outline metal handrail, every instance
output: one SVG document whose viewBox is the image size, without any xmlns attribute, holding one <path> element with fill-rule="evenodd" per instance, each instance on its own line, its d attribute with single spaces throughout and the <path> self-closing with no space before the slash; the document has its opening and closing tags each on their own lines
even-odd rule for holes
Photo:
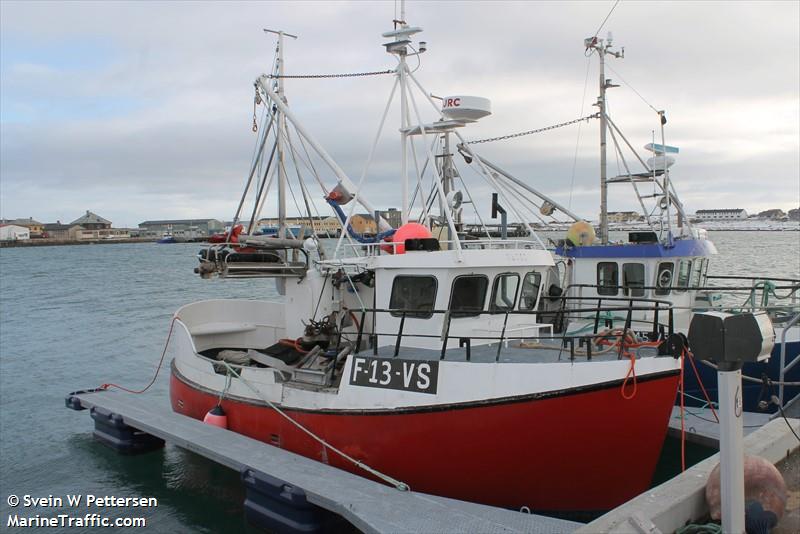
<svg viewBox="0 0 800 534">
<path fill-rule="evenodd" d="M 477 248 L 491 250 L 521 249 L 532 250 L 544 250 L 537 242 L 528 240 L 516 239 L 510 239 L 506 240 L 498 239 L 479 239 L 475 240 L 459 240 L 463 249 L 472 249 Z M 381 242 L 367 243 L 352 242 L 343 244 L 345 247 L 356 250 L 364 250 L 367 255 L 380 255 L 381 251 L 389 248 L 394 249 L 401 245 L 405 246 L 405 242 L 379 241 Z M 456 243 L 456 240 L 440 240 L 439 243 L 444 246 L 441 250 L 447 250 L 447 245 Z"/>
<path fill-rule="evenodd" d="M 372 342 L 373 354 L 377 355 L 379 336 L 395 337 L 393 357 L 398 357 L 402 337 L 441 339 L 442 343 L 440 359 L 444 361 L 450 338 L 450 327 L 452 319 L 452 310 L 425 310 L 401 308 L 362 308 L 361 312 L 362 320 L 359 324 L 356 349 L 360 351 L 360 341 L 363 337 L 364 319 L 369 312 L 373 317 L 373 329 L 369 336 Z M 503 342 L 512 340 L 535 339 L 560 340 L 562 347 L 570 346 L 570 360 L 575 358 L 575 339 L 579 347 L 587 344 L 587 358 L 591 359 L 591 340 L 597 338 L 599 320 L 595 319 L 595 325 L 591 334 L 580 335 L 544 336 L 508 336 L 506 330 L 509 315 L 535 316 L 537 325 L 551 324 L 539 322 L 539 316 L 545 314 L 565 314 L 565 309 L 549 311 L 533 310 L 504 310 L 500 311 L 474 310 L 478 315 L 504 315 L 503 328 L 499 336 L 453 336 L 452 339 L 458 338 L 460 347 L 466 343 L 468 356 L 470 351 L 471 340 L 482 340 L 497 341 L 499 346 L 495 361 L 499 361 L 500 351 Z M 669 302 L 650 299 L 652 306 L 643 305 L 635 306 L 633 299 L 608 297 L 604 300 L 618 300 L 626 302 L 626 307 L 609 306 L 605 307 L 599 305 L 594 307 L 566 310 L 567 315 L 585 312 L 595 312 L 598 318 L 601 311 L 626 311 L 625 330 L 631 330 L 633 323 L 651 324 L 652 339 L 662 339 L 665 333 L 672 334 L 674 330 L 672 309 Z M 445 314 L 441 334 L 412 334 L 404 333 L 406 318 L 412 318 L 421 313 L 430 316 L 437 314 Z M 398 332 L 377 332 L 375 318 L 378 313 L 390 313 L 401 318 Z M 633 317 L 633 311 L 654 311 L 653 320 L 644 321 Z M 659 322 L 658 317 L 660 312 L 665 312 L 667 316 L 667 324 Z M 559 296 L 558 300 L 577 299 L 577 297 Z M 609 333 L 602 333 L 601 336 L 614 337 Z M 617 358 L 623 357 L 621 347 Z M 664 330 L 665 325 L 669 330 Z"/>
</svg>

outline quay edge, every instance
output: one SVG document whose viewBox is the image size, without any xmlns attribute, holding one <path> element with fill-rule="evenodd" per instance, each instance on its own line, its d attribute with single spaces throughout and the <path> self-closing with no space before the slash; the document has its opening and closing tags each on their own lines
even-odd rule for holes
<svg viewBox="0 0 800 534">
<path fill-rule="evenodd" d="M 630 533 L 670 533 L 690 522 L 701 518 L 708 513 L 705 497 L 705 486 L 709 475 L 720 459 L 719 452 L 692 467 L 670 480 L 644 493 L 576 530 L 574 534 L 595 534 L 600 532 L 617 534 Z M 762 457 L 774 464 L 786 458 L 791 454 L 800 454 L 800 444 L 782 418 L 778 417 L 744 438 L 744 453 Z M 800 419 L 787 419 L 796 432 L 800 432 Z"/>
</svg>

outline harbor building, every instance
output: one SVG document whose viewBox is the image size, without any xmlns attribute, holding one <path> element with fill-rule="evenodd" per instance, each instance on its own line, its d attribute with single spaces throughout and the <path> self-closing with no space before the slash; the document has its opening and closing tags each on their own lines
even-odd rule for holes
<svg viewBox="0 0 800 534">
<path fill-rule="evenodd" d="M 73 225 L 79 225 L 85 230 L 106 230 L 111 228 L 112 222 L 88 210 L 86 210 L 86 214 L 68 224 Z"/>
<path fill-rule="evenodd" d="M 188 238 L 205 237 L 224 232 L 225 228 L 224 223 L 216 219 L 181 219 L 179 220 L 150 220 L 139 223 L 138 227 L 140 231 L 139 235 L 142 237 L 161 237 L 165 235 Z"/>
<path fill-rule="evenodd" d="M 307 235 L 311 232 L 307 229 L 310 225 L 315 233 L 322 237 L 331 236 L 338 236 L 340 225 L 338 220 L 335 216 L 321 217 L 285 217 L 285 224 L 289 227 L 295 227 L 303 229 L 302 235 Z M 263 218 L 258 221 L 257 228 L 263 229 L 266 228 L 277 228 L 279 223 L 278 218 Z"/>
<path fill-rule="evenodd" d="M 48 223 L 44 224 L 44 236 L 51 239 L 62 240 L 79 240 L 81 232 L 85 229 L 81 226 L 76 224 L 62 224 L 59 220 L 55 223 Z"/>
<path fill-rule="evenodd" d="M 770 209 L 759 212 L 757 216 L 759 219 L 778 220 L 788 220 L 788 215 L 780 209 Z"/>
<path fill-rule="evenodd" d="M 732 220 L 744 220 L 748 218 L 747 212 L 743 209 L 710 209 L 706 210 L 696 210 L 695 217 L 700 220 L 707 221 Z"/>
<path fill-rule="evenodd" d="M 0 219 L 0 224 L 5 225 L 12 225 L 29 229 L 29 237 L 42 237 L 44 229 L 44 224 L 30 217 L 29 218 L 7 219 Z"/>
<path fill-rule="evenodd" d="M 356 233 L 363 234 L 377 234 L 377 226 L 374 217 L 369 214 L 354 214 L 351 218 L 351 226 Z"/>
<path fill-rule="evenodd" d="M 618 223 L 635 222 L 641 220 L 642 218 L 638 212 L 632 211 L 619 211 L 615 212 L 608 212 L 608 223 Z"/>
<path fill-rule="evenodd" d="M 27 227 L 11 224 L 0 224 L 0 241 L 11 241 L 26 240 L 30 239 L 30 231 Z"/>
<path fill-rule="evenodd" d="M 116 239 L 123 239 L 131 237 L 129 229 L 117 228 L 91 229 L 86 229 L 81 227 L 76 234 L 78 240 Z"/>
<path fill-rule="evenodd" d="M 388 210 L 380 211 L 380 215 L 384 218 L 389 225 L 394 228 L 399 228 L 402 224 L 402 216 L 400 211 L 396 208 L 389 208 Z"/>
</svg>

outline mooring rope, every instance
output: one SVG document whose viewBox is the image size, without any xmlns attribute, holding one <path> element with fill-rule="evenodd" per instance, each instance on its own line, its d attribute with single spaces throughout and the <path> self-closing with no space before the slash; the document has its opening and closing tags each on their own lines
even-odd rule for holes
<svg viewBox="0 0 800 534">
<path fill-rule="evenodd" d="M 401 491 L 410 491 L 410 486 L 376 470 L 345 453 L 329 443 L 295 420 L 276 405 L 268 399 L 263 396 L 260 391 L 253 386 L 238 373 L 226 362 L 222 360 L 229 373 L 241 380 L 250 390 L 279 414 L 302 431 L 324 446 L 352 463 L 361 469 L 373 475 Z"/>
<path fill-rule="evenodd" d="M 178 320 L 178 316 L 174 315 L 171 321 L 166 341 L 156 370 L 150 382 L 141 390 L 132 390 L 114 383 L 105 383 L 96 389 L 103 390 L 107 390 L 112 387 L 132 394 L 141 394 L 147 391 L 155 382 L 163 365 L 163 364 L 171 338 L 173 332 L 175 321 Z"/>
</svg>

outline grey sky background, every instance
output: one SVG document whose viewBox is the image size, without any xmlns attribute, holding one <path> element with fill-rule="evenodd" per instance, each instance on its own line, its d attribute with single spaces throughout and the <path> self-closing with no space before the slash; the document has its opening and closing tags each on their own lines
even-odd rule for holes
<svg viewBox="0 0 800 534">
<path fill-rule="evenodd" d="M 251 130 L 253 80 L 270 67 L 275 42 L 260 30 L 266 26 L 298 34 L 301 38 L 287 43 L 287 73 L 349 72 L 393 68 L 394 62 L 380 46 L 395 14 L 395 2 L 90 3 L 1 2 L 0 7 L 0 216 L 69 221 L 88 208 L 113 221 L 115 226 L 134 226 L 145 219 L 207 217 L 230 219 L 241 192 L 256 139 Z M 753 212 L 769 208 L 791 209 L 800 206 L 800 11 L 798 2 L 650 2 L 622 1 L 599 36 L 611 29 L 616 44 L 626 48 L 625 60 L 610 59 L 609 77 L 622 86 L 609 94 L 611 114 L 637 150 L 651 139 L 658 117 L 620 78 L 629 83 L 652 105 L 667 112 L 667 142 L 682 149 L 672 174 L 686 209 L 737 207 Z M 469 140 L 551 125 L 591 113 L 597 94 L 597 60 L 584 58 L 583 39 L 593 35 L 614 2 L 448 2 L 407 2 L 407 20 L 426 29 L 417 39 L 429 42 L 417 76 L 433 94 L 474 94 L 491 98 L 494 114 L 463 132 Z M 286 85 L 290 106 L 355 181 L 359 176 L 393 80 L 383 77 L 320 81 L 288 80 Z M 480 152 L 590 219 L 598 217 L 598 122 L 581 125 L 579 148 L 573 173 L 578 126 L 480 147 Z M 365 193 L 379 207 L 399 206 L 398 141 L 391 136 L 382 141 Z M 611 189 L 610 210 L 636 208 L 628 185 Z M 617 162 L 610 152 L 608 174 L 616 174 Z"/>
</svg>

